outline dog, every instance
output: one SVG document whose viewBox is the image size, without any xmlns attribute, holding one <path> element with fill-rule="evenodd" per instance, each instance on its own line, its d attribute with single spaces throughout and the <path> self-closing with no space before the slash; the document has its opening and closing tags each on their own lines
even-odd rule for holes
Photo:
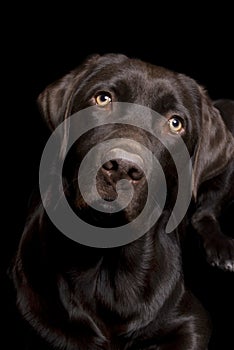
<svg viewBox="0 0 234 350">
<path fill-rule="evenodd" d="M 169 151 L 162 143 L 167 142 L 176 151 L 178 140 L 182 138 L 192 160 L 194 173 L 192 187 L 193 197 L 205 205 L 201 193 L 201 186 L 217 176 L 222 176 L 232 161 L 234 141 L 219 112 L 204 89 L 190 77 L 120 54 L 108 54 L 88 57 L 79 67 L 46 88 L 38 98 L 39 109 L 52 132 L 73 115 L 89 107 L 95 108 L 97 119 L 99 111 L 111 118 L 112 108 L 118 102 L 144 106 L 148 110 L 147 122 L 152 130 L 157 130 L 163 142 L 159 140 L 149 132 L 133 125 L 124 125 L 124 114 L 122 124 L 105 124 L 89 130 L 76 141 L 67 154 L 63 171 L 63 184 L 67 199 L 73 211 L 89 224 L 107 229 L 131 223 L 142 211 L 147 199 L 147 180 L 142 167 L 146 167 L 153 180 L 156 192 L 162 183 L 152 175 L 152 164 L 146 165 L 149 159 L 142 159 L 137 148 L 124 142 L 121 151 L 126 156 L 117 155 L 102 164 L 96 175 L 96 186 L 99 194 L 108 204 L 116 199 L 117 183 L 123 179 L 132 185 L 134 192 L 132 199 L 127 207 L 116 213 L 98 212 L 85 202 L 76 179 L 79 166 L 87 153 L 97 144 L 115 137 L 139 142 L 152 152 L 159 161 L 166 175 L 167 193 L 165 204 L 157 221 L 146 233 L 129 243 L 109 248 L 96 247 L 85 245 L 68 238 L 54 225 L 40 199 L 31 209 L 12 268 L 12 276 L 17 296 L 17 305 L 23 317 L 40 336 L 55 349 L 116 350 L 120 349 L 143 350 L 204 350 L 208 348 L 211 331 L 210 319 L 202 305 L 185 286 L 182 267 L 180 237 L 186 227 L 186 217 L 170 233 L 166 233 L 166 227 L 175 205 L 178 187 L 177 170 Z M 65 152 L 69 129 L 65 122 L 59 156 Z M 51 204 L 53 185 L 56 181 L 57 173 L 51 175 L 51 186 L 46 195 L 46 203 Z M 151 111 L 155 111 L 164 118 L 165 124 L 159 119 L 154 120 Z M 197 228 L 199 203 L 192 221 Z"/>
</svg>

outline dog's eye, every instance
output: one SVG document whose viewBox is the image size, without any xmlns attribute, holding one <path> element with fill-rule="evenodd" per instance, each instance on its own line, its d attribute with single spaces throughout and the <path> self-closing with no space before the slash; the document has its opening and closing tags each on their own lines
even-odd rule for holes
<svg viewBox="0 0 234 350">
<path fill-rule="evenodd" d="M 95 98 L 95 100 L 96 104 L 100 106 L 100 107 L 104 107 L 108 105 L 112 100 L 111 95 L 107 92 L 102 92 L 98 94 L 97 94 Z"/>
<path fill-rule="evenodd" d="M 173 133 L 180 133 L 183 129 L 183 124 L 180 118 L 181 117 L 175 116 L 174 116 L 170 118 L 168 122 L 169 123 L 170 131 Z"/>
</svg>

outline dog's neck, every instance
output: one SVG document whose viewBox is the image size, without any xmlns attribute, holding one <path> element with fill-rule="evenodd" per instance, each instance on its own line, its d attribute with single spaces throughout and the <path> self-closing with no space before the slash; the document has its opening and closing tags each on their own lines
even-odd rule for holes
<svg viewBox="0 0 234 350">
<path fill-rule="evenodd" d="M 163 214 L 155 225 L 146 233 L 141 237 L 129 244 L 113 248 L 95 248 L 83 245 L 80 244 L 71 240 L 56 229 L 47 217 L 43 221 L 43 227 L 40 228 L 39 232 L 40 240 L 43 244 L 42 253 L 44 254 L 45 258 L 57 262 L 53 264 L 68 270 L 73 268 L 81 272 L 96 266 L 109 264 L 112 271 L 119 268 L 120 270 L 122 265 L 126 268 L 134 268 L 138 269 L 138 260 L 140 265 L 144 260 L 146 265 L 149 259 L 157 260 L 163 249 L 165 248 L 160 246 L 165 242 L 173 242 L 174 246 L 178 244 L 176 230 L 168 235 L 165 231 L 166 225 L 170 216 L 169 212 L 164 211 Z"/>
<path fill-rule="evenodd" d="M 63 288 L 62 294 L 63 298 L 62 302 L 66 304 L 66 308 L 69 308 L 69 300 L 73 300 L 73 308 L 70 312 L 74 312 L 74 305 L 80 308 L 80 301 L 87 303 L 94 313 L 99 313 L 104 322 L 108 323 L 112 323 L 112 329 L 120 324 L 123 324 L 123 320 L 132 320 L 132 325 L 136 323 L 134 315 L 142 314 L 141 323 L 141 327 L 144 322 L 144 314 L 148 321 L 150 318 L 150 313 L 155 314 L 155 310 L 151 310 L 149 306 L 155 296 L 155 289 L 164 295 L 168 293 L 168 300 L 175 289 L 181 293 L 181 288 L 175 288 L 176 285 L 181 284 L 181 271 L 179 271 L 180 261 L 180 252 L 176 235 L 172 233 L 162 240 L 161 237 L 166 234 L 163 230 L 159 231 L 159 227 L 155 227 L 139 239 L 126 246 L 108 249 L 98 249 L 80 246 L 77 251 L 77 260 L 73 256 L 72 263 L 73 266 L 67 267 L 60 276 L 59 286 Z M 167 290 L 164 290 L 164 285 L 170 275 L 174 277 L 170 279 L 171 285 L 167 285 Z M 158 310 L 162 308 L 160 299 L 153 303 Z M 69 295 L 64 296 L 64 287 L 67 283 L 70 287 L 65 290 L 69 291 Z M 175 274 L 174 265 L 178 269 Z M 82 294 L 85 289 L 85 295 Z"/>
<path fill-rule="evenodd" d="M 113 322 L 112 329 L 128 323 L 128 329 L 140 326 L 151 319 L 157 310 L 163 310 L 164 300 L 170 304 L 171 296 L 175 293 L 182 293 L 183 286 L 180 259 L 180 246 L 175 232 L 169 234 L 165 234 L 165 222 L 169 214 L 165 214 L 150 231 L 135 241 L 125 246 L 107 249 L 100 249 L 83 246 L 69 239 L 55 229 L 49 220 L 43 220 L 43 228 L 38 224 L 38 232 L 27 229 L 19 251 L 17 269 L 24 271 L 25 280 L 33 291 L 37 292 L 40 287 L 40 294 L 47 298 L 53 290 L 57 301 L 53 300 L 53 303 L 62 304 L 68 312 L 71 319 L 77 317 L 85 305 L 92 315 L 99 314 L 105 325 Z M 163 298 L 158 298 L 152 302 L 156 295 L 163 295 Z M 153 310 L 150 305 L 155 305 Z M 36 227 L 34 222 L 31 226 Z"/>
</svg>

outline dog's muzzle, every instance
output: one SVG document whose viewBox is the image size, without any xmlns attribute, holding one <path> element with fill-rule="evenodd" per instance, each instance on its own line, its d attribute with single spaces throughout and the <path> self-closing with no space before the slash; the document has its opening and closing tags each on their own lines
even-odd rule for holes
<svg viewBox="0 0 234 350">
<path fill-rule="evenodd" d="M 132 200 L 139 204 L 140 198 L 147 189 L 147 183 L 152 170 L 152 153 L 139 143 L 128 139 L 127 141 L 123 140 L 119 140 L 115 141 L 111 140 L 104 143 L 92 149 L 87 160 L 87 166 L 83 167 L 82 176 L 80 180 L 81 192 L 86 203 L 98 210 L 104 209 L 105 212 L 112 213 L 125 208 L 129 205 Z M 99 203 L 97 207 L 95 203 Z"/>
</svg>

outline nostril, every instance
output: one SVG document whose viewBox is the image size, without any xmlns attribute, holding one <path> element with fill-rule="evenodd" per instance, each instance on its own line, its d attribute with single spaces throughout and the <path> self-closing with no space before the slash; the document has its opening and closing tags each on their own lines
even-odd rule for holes
<svg viewBox="0 0 234 350">
<path fill-rule="evenodd" d="M 129 176 L 132 180 L 137 181 L 141 180 L 144 174 L 142 170 L 138 168 L 134 167 L 132 167 L 128 172 L 128 173 Z"/>
<path fill-rule="evenodd" d="M 111 161 L 108 161 L 101 166 L 106 170 L 116 170 L 118 169 L 118 165 L 117 161 L 113 160 L 109 160 Z"/>
<path fill-rule="evenodd" d="M 103 171 L 105 175 L 108 175 L 108 179 L 111 175 L 112 180 L 115 182 L 119 180 L 124 178 L 130 180 L 136 181 L 140 181 L 144 176 L 144 173 L 141 168 L 136 164 L 130 161 L 123 159 L 113 159 L 104 163 L 102 166 Z"/>
</svg>

